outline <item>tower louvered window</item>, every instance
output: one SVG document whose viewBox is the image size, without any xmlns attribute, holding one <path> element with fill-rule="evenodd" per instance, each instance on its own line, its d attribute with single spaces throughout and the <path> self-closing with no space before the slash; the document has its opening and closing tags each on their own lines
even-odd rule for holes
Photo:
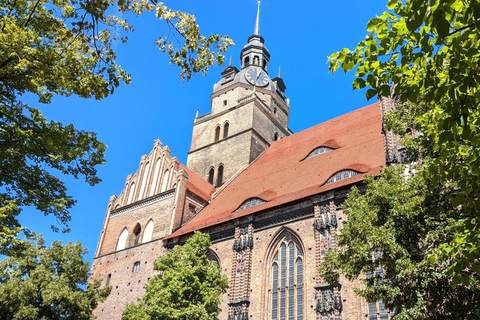
<svg viewBox="0 0 480 320">
<path fill-rule="evenodd" d="M 302 252 L 295 242 L 287 237 L 282 241 L 279 249 L 275 254 L 272 264 L 271 269 L 272 278 L 271 283 L 271 320 L 303 320 L 303 256 Z"/>
</svg>

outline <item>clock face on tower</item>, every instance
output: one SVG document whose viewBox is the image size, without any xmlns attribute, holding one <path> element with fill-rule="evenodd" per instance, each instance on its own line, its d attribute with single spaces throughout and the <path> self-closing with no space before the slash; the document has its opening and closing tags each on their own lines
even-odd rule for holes
<svg viewBox="0 0 480 320">
<path fill-rule="evenodd" d="M 262 87 L 268 85 L 269 81 L 269 78 L 265 71 L 261 70 L 263 69 L 259 67 L 248 67 L 245 73 L 245 77 L 248 82 L 253 85 Z"/>
</svg>

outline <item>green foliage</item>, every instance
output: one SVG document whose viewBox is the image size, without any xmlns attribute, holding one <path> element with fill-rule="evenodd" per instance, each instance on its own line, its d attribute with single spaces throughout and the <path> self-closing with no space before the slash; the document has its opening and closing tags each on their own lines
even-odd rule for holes
<svg viewBox="0 0 480 320">
<path fill-rule="evenodd" d="M 397 309 L 396 319 L 478 319 L 480 315 L 480 307 L 477 302 L 480 298 L 480 282 L 471 270 L 463 270 L 473 277 L 468 283 L 452 286 L 452 279 L 447 272 L 450 262 L 430 258 L 440 244 L 452 241 L 456 238 L 456 221 L 450 217 L 464 215 L 460 207 L 448 210 L 450 195 L 456 191 L 451 188 L 432 185 L 421 175 L 411 176 L 407 179 L 402 176 L 403 166 L 386 167 L 380 178 L 366 177 L 367 191 L 363 195 L 355 187 L 344 204 L 344 211 L 348 218 L 337 237 L 340 250 L 327 253 L 325 262 L 320 271 L 325 280 L 335 284 L 339 279 L 338 270 L 349 280 L 361 278 L 365 284 L 365 288 L 357 290 L 358 294 L 371 302 L 381 298 L 390 310 Z M 379 266 L 383 269 L 383 277 L 378 274 L 370 280 L 365 280 L 365 274 L 369 272 L 374 274 Z M 374 252 L 380 254 L 380 258 L 374 259 Z"/>
<path fill-rule="evenodd" d="M 45 247 L 43 237 L 32 234 L 27 241 L 20 242 L 15 253 L 0 263 L 0 319 L 6 319 L 31 320 L 44 319 L 93 319 L 92 312 L 99 302 L 104 300 L 112 289 L 108 287 L 100 288 L 100 282 L 96 282 L 87 284 L 89 273 L 89 263 L 82 260 L 86 250 L 78 241 L 76 244 L 70 243 L 64 246 L 58 241 L 53 242 L 52 247 Z M 82 289 L 86 286 L 87 290 Z"/>
<path fill-rule="evenodd" d="M 334 73 L 340 66 L 345 72 L 355 69 L 357 79 L 353 83 L 354 89 L 368 87 L 366 94 L 368 100 L 378 94 L 387 96 L 393 83 L 395 95 L 403 102 L 412 102 L 403 106 L 405 114 L 412 112 L 415 116 L 410 123 L 423 133 L 422 142 L 414 153 L 427 155 L 422 161 L 422 175 L 436 188 L 447 187 L 456 191 L 449 193 L 443 209 L 455 230 L 455 236 L 435 245 L 435 250 L 431 250 L 432 260 L 438 259 L 448 265 L 445 271 L 452 277 L 452 285 L 476 280 L 480 266 L 480 174 L 480 82 L 480 2 L 468 0 L 441 1 L 437 0 L 389 0 L 387 12 L 371 20 L 366 27 L 370 34 L 352 50 L 344 49 L 330 56 L 330 71 Z M 420 108 L 413 107 L 411 103 L 420 103 Z M 461 210 L 460 216 L 450 214 Z M 415 141 L 410 146 L 415 147 Z"/>
<path fill-rule="evenodd" d="M 128 0 L 124 1 L 104 0 L 93 1 L 85 0 L 15 0 L 0 2 L 0 240 L 0 253 L 7 254 L 16 237 L 22 229 L 16 218 L 22 206 L 33 206 L 45 215 L 53 214 L 64 230 L 68 232 L 69 210 L 75 202 L 68 194 L 64 184 L 57 176 L 58 172 L 76 178 L 83 177 L 88 184 L 93 185 L 100 181 L 96 174 L 95 166 L 105 163 L 104 152 L 106 146 L 97 140 L 95 134 L 75 129 L 71 124 L 66 126 L 54 121 L 47 121 L 39 110 L 23 103 L 22 96 L 26 94 L 36 95 L 40 103 L 49 103 L 53 95 L 77 95 L 81 97 L 101 99 L 112 93 L 123 82 L 129 84 L 130 76 L 116 64 L 115 42 L 127 42 L 126 34 L 134 29 L 127 21 L 109 13 L 140 15 L 146 13 L 155 14 L 158 19 L 165 21 L 173 33 L 178 33 L 183 42 L 177 41 L 175 46 L 168 37 L 160 38 L 156 43 L 160 50 L 168 53 L 172 64 L 178 65 L 182 70 L 180 75 L 183 80 L 188 80 L 197 72 L 205 72 L 215 64 L 224 64 L 223 54 L 233 42 L 226 36 L 212 35 L 207 37 L 202 35 L 193 15 L 170 10 L 162 3 L 143 0 Z M 51 226 L 55 231 L 59 227 Z"/>
<path fill-rule="evenodd" d="M 158 259 L 155 263 L 154 269 L 161 272 L 147 283 L 145 296 L 135 304 L 129 304 L 123 315 L 123 319 L 130 320 L 148 319 L 153 320 L 215 320 L 220 310 L 218 306 L 221 301 L 220 295 L 225 293 L 228 287 L 228 280 L 226 276 L 221 274 L 221 270 L 216 262 L 207 260 L 206 251 L 210 245 L 209 236 L 196 231 L 193 236 L 183 245 L 177 247 Z"/>
</svg>

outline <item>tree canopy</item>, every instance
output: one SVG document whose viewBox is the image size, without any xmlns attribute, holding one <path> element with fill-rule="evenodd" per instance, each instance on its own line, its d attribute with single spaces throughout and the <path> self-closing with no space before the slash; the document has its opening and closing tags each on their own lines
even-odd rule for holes
<svg viewBox="0 0 480 320">
<path fill-rule="evenodd" d="M 461 0 L 442 1 L 438 0 L 423 1 L 419 0 L 389 0 L 387 11 L 369 21 L 367 27 L 369 34 L 354 50 L 344 49 L 330 56 L 330 70 L 334 73 L 340 66 L 345 72 L 355 69 L 356 78 L 353 84 L 354 89 L 369 87 L 365 95 L 370 99 L 378 94 L 388 96 L 394 84 L 394 95 L 402 102 L 410 101 L 400 107 L 406 118 L 411 111 L 415 116 L 409 124 L 422 132 L 421 142 L 417 143 L 417 147 L 428 145 L 428 148 L 422 148 L 422 162 L 419 172 L 435 186 L 449 186 L 453 191 L 448 194 L 444 209 L 446 213 L 461 211 L 461 215 L 448 215 L 444 218 L 451 220 L 456 229 L 455 237 L 438 245 L 432 254 L 434 258 L 450 263 L 446 271 L 453 276 L 454 285 L 461 281 L 465 283 L 477 276 L 480 269 L 480 198 L 478 192 L 480 188 L 480 114 L 478 109 L 480 96 L 479 60 L 480 56 L 480 5 L 477 1 Z M 420 103 L 422 107 L 415 107 L 415 103 Z"/>
<path fill-rule="evenodd" d="M 149 319 L 168 320 L 214 320 L 220 311 L 219 306 L 221 299 L 221 295 L 225 293 L 228 287 L 228 280 L 226 276 L 221 274 L 221 269 L 216 261 L 211 261 L 207 259 L 206 251 L 210 245 L 209 236 L 196 231 L 193 236 L 183 245 L 175 247 L 172 251 L 160 257 L 154 264 L 154 269 L 160 273 L 147 283 L 145 295 L 134 304 L 129 304 L 123 314 L 123 318 L 127 320 Z"/>
<path fill-rule="evenodd" d="M 341 231 L 339 238 L 340 250 L 329 254 L 322 270 L 323 276 L 334 282 L 338 280 L 335 268 L 350 279 L 363 277 L 364 272 L 373 272 L 377 266 L 384 266 L 384 276 L 368 281 L 369 287 L 358 292 L 372 301 L 381 298 L 392 308 L 396 307 L 398 311 L 397 319 L 477 319 L 480 311 L 469 302 L 478 300 L 478 278 L 480 270 L 480 127 L 479 123 L 480 87 L 480 2 L 467 0 L 431 1 L 411 0 L 389 0 L 387 11 L 369 21 L 367 25 L 368 35 L 353 50 L 345 49 L 330 55 L 330 71 L 335 72 L 340 67 L 346 72 L 355 70 L 354 89 L 368 88 L 366 95 L 368 99 L 378 95 L 395 97 L 398 107 L 386 116 L 386 129 L 394 130 L 402 139 L 405 149 L 404 162 L 408 164 L 404 169 L 415 168 L 416 175 L 409 178 L 401 168 L 386 168 L 377 180 L 367 179 L 367 191 L 365 196 L 353 191 L 344 207 L 349 220 Z"/>
<path fill-rule="evenodd" d="M 92 312 L 99 302 L 104 300 L 109 293 L 111 288 L 107 287 L 100 288 L 100 281 L 87 284 L 90 266 L 88 262 L 83 262 L 83 256 L 86 252 L 86 248 L 79 243 L 69 243 L 64 246 L 58 241 L 53 242 L 52 247 L 45 247 L 43 237 L 31 234 L 28 241 L 23 241 L 13 255 L 0 262 L 0 319 L 6 319 L 31 320 L 44 319 L 93 319 Z"/>
<path fill-rule="evenodd" d="M 25 95 L 36 95 L 40 103 L 49 103 L 54 95 L 77 95 L 84 98 L 102 99 L 113 93 L 120 83 L 130 83 L 130 75 L 116 63 L 115 42 L 127 42 L 127 33 L 134 29 L 121 15 L 126 14 L 140 15 L 149 13 L 166 22 L 170 29 L 169 36 L 157 38 L 156 45 L 170 57 L 171 63 L 180 66 L 182 80 L 189 80 L 193 74 L 206 71 L 215 64 L 223 64 L 225 58 L 222 53 L 233 43 L 228 37 L 214 34 L 209 36 L 202 35 L 193 15 L 169 9 L 163 4 L 155 1 L 137 0 L 118 1 L 108 0 L 91 1 L 87 0 L 16 0 L 0 2 L 0 215 L 0 253 L 6 254 L 22 228 L 16 218 L 23 206 L 33 206 L 45 215 L 53 214 L 63 229 L 68 232 L 69 210 L 75 202 L 58 176 L 71 175 L 75 178 L 83 177 L 88 184 L 94 185 L 100 181 L 97 175 L 96 166 L 105 163 L 105 145 L 97 140 L 95 133 L 88 132 L 44 118 L 38 106 L 27 105 L 24 100 Z M 175 42 L 171 41 L 170 35 L 174 36 Z"/>
</svg>

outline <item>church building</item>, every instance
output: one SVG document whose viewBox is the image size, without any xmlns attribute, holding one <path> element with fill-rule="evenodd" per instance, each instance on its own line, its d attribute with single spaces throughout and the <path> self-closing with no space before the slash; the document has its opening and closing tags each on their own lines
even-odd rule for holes
<svg viewBox="0 0 480 320">
<path fill-rule="evenodd" d="M 174 246 L 183 244 L 197 230 L 209 234 L 212 245 L 208 252 L 209 258 L 218 262 L 224 274 L 228 276 L 230 286 L 221 306 L 220 320 L 329 320 L 350 319 L 387 320 L 392 316 L 381 302 L 369 303 L 354 294 L 354 290 L 364 284 L 341 279 L 341 286 L 333 287 L 322 281 L 317 272 L 326 252 L 336 249 L 335 237 L 345 220 L 341 206 L 353 184 L 363 189 L 363 175 L 376 175 L 385 166 L 396 160 L 398 144 L 394 136 L 383 129 L 383 113 L 393 107 L 393 98 L 382 98 L 375 103 L 295 134 L 289 128 L 290 102 L 286 94 L 286 85 L 280 74 L 272 79 L 269 69 L 270 54 L 260 33 L 258 8 L 254 32 L 241 52 L 240 69 L 231 64 L 223 71 L 211 94 L 211 112 L 195 117 L 190 150 L 186 165 L 182 164 L 160 140 L 156 140 L 150 153 L 142 157 L 136 174 L 127 176 L 122 193 L 110 198 L 93 263 L 91 278 L 113 287 L 110 296 L 93 312 L 100 319 L 120 319 L 125 306 L 143 295 L 147 281 L 154 276 L 153 261 Z"/>
</svg>

